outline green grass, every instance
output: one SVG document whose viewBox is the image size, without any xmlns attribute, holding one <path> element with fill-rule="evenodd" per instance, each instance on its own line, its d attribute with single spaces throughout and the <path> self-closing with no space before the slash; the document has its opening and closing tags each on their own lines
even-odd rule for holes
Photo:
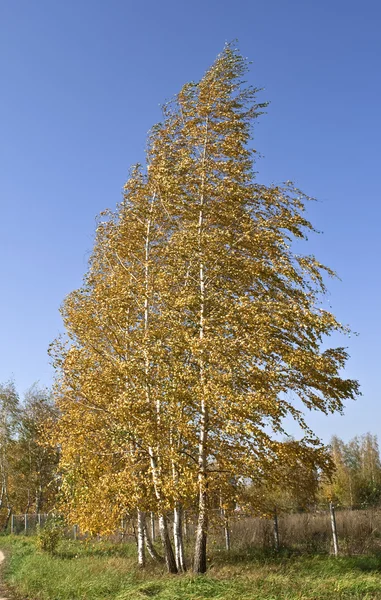
<svg viewBox="0 0 381 600">
<path fill-rule="evenodd" d="M 62 542 L 55 557 L 51 557 L 36 550 L 33 538 L 9 537 L 0 538 L 0 547 L 8 555 L 4 573 L 5 580 L 24 598 L 43 600 L 146 600 L 150 598 L 157 600 L 315 600 L 337 599 L 381 600 L 381 556 L 335 558 L 323 556 L 263 556 L 250 552 L 233 552 L 229 556 L 216 550 L 210 557 L 208 575 L 196 577 L 189 574 L 182 576 L 169 576 L 159 567 L 149 564 L 144 572 L 135 567 L 135 549 L 129 545 L 115 545 L 104 543 Z"/>
</svg>

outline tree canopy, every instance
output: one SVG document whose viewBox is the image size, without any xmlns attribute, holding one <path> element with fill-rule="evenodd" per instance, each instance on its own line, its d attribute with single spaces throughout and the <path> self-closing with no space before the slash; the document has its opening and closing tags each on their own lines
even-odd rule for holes
<svg viewBox="0 0 381 600">
<path fill-rule="evenodd" d="M 312 462 L 323 469 L 327 463 L 325 451 L 308 426 L 296 400 L 306 408 L 326 412 L 342 411 L 344 401 L 358 395 L 358 383 L 341 375 L 348 356 L 344 347 L 327 348 L 327 340 L 333 332 L 347 333 L 335 316 L 322 308 L 326 277 L 335 274 L 312 256 L 294 251 L 294 240 L 303 241 L 314 230 L 304 211 L 310 199 L 291 184 L 265 186 L 255 181 L 255 151 L 252 146 L 253 126 L 266 105 L 257 101 L 258 91 L 243 81 L 249 65 L 233 45 L 227 45 L 200 82 L 186 84 L 172 101 L 163 107 L 163 121 L 152 128 L 148 141 L 147 166 L 135 165 L 126 184 L 123 199 L 115 211 L 105 211 L 99 222 L 93 251 L 83 286 L 69 295 L 61 308 L 68 339 L 57 341 L 52 350 L 58 374 L 55 392 L 61 416 L 53 435 L 59 441 L 66 506 L 85 530 L 106 531 L 114 519 L 134 510 L 153 511 L 158 515 L 167 568 L 174 572 L 185 568 L 181 531 L 182 510 L 187 507 L 197 510 L 198 520 L 194 561 L 194 571 L 205 572 L 209 506 L 212 494 L 223 495 L 223 502 L 240 502 L 240 482 L 279 481 L 285 470 L 277 467 L 291 461 Z M 291 416 L 305 433 L 297 443 L 280 442 L 286 416 Z M 175 552 L 169 541 L 166 511 L 175 511 Z"/>
</svg>

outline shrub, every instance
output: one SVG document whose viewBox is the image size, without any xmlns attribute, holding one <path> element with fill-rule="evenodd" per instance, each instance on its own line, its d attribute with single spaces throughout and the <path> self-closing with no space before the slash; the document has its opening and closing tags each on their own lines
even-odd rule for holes
<svg viewBox="0 0 381 600">
<path fill-rule="evenodd" d="M 63 525 L 60 519 L 51 518 L 53 519 L 48 520 L 43 528 L 38 528 L 37 533 L 37 546 L 39 549 L 52 555 L 54 554 L 57 548 L 59 542 L 63 536 Z"/>
</svg>

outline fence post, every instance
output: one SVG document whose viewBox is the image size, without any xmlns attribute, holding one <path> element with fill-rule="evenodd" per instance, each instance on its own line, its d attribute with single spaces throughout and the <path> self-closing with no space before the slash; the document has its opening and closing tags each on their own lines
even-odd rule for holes
<svg viewBox="0 0 381 600">
<path fill-rule="evenodd" d="M 275 551 L 278 552 L 280 547 L 279 536 L 279 535 L 278 517 L 276 508 L 275 507 L 273 516 L 274 534 L 274 543 Z"/>
<path fill-rule="evenodd" d="M 330 516 L 332 532 L 333 541 L 334 549 L 334 554 L 337 558 L 339 552 L 338 539 L 336 522 L 334 505 L 331 501 L 329 505 L 330 511 Z"/>
<path fill-rule="evenodd" d="M 73 527 L 73 539 L 76 540 L 77 540 L 77 527 L 75 524 Z"/>
<path fill-rule="evenodd" d="M 15 533 L 14 532 L 14 516 L 12 513 L 11 518 L 11 534 Z"/>
<path fill-rule="evenodd" d="M 231 539 L 230 535 L 229 522 L 227 516 L 225 519 L 224 528 L 225 538 L 225 542 L 226 550 L 229 551 L 230 551 L 231 547 Z"/>
<path fill-rule="evenodd" d="M 41 515 L 39 512 L 37 516 L 38 525 L 39 529 L 41 526 Z"/>
<path fill-rule="evenodd" d="M 224 534 L 225 542 L 225 547 L 227 551 L 230 551 L 231 547 L 231 542 L 229 526 L 229 521 L 225 511 L 223 507 L 220 510 L 222 519 L 223 521 Z"/>
</svg>

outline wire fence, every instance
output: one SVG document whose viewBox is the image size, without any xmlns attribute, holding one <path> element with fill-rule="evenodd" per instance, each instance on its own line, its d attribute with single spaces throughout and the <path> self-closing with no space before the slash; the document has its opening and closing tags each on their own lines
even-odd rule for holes
<svg viewBox="0 0 381 600">
<path fill-rule="evenodd" d="M 53 514 L 40 513 L 36 514 L 32 513 L 27 513 L 23 514 L 12 514 L 10 520 L 8 527 L 8 533 L 15 535 L 35 535 L 39 529 L 42 529 L 46 526 L 48 522 L 54 518 Z M 71 526 L 64 527 L 64 533 L 65 537 L 76 539 L 80 537 L 79 527 L 76 525 Z"/>
<path fill-rule="evenodd" d="M 210 543 L 221 549 L 257 549 L 278 551 L 285 548 L 305 553 L 330 553 L 334 555 L 343 554 L 349 555 L 381 552 L 381 508 L 358 510 L 340 510 L 336 512 L 331 504 L 330 510 L 289 514 L 281 513 L 270 518 L 255 517 L 243 514 L 236 514 L 228 518 L 218 510 L 212 516 L 210 526 Z M 12 515 L 7 532 L 17 535 L 35 535 L 39 527 L 44 528 L 54 516 L 45 514 Z M 134 542 L 136 538 L 136 524 L 133 518 L 126 518 L 116 525 L 114 535 L 94 537 L 99 540 L 108 540 L 115 543 Z M 184 541 L 191 545 L 194 540 L 197 526 L 195 514 L 186 511 L 183 520 Z M 147 512 L 147 532 L 154 542 L 159 539 L 159 530 L 156 516 Z M 90 537 L 80 530 L 76 524 L 63 529 L 65 537 L 71 539 L 85 539 Z M 170 530 L 172 525 L 169 518 Z"/>
<path fill-rule="evenodd" d="M 22 515 L 11 515 L 10 524 L 10 533 L 17 535 L 20 534 L 30 534 L 35 533 L 38 527 L 44 527 L 48 519 L 48 514 L 34 514 L 26 513 Z"/>
</svg>

